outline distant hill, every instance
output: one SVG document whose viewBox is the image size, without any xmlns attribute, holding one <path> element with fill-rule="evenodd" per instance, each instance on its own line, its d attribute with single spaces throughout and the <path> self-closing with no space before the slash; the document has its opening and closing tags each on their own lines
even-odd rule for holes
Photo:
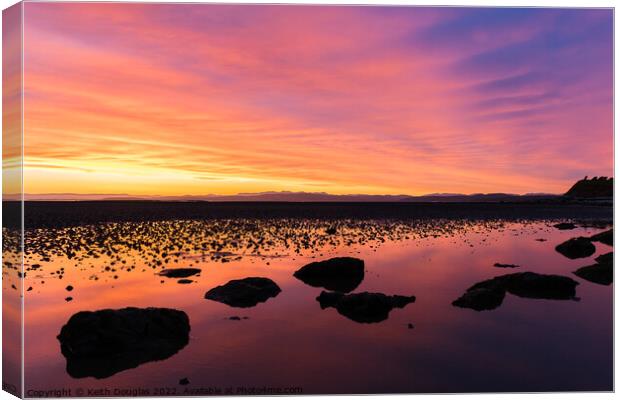
<svg viewBox="0 0 620 400">
<path fill-rule="evenodd" d="M 223 202 L 371 202 L 437 202 L 446 203 L 469 202 L 525 202 L 558 198 L 561 196 L 550 194 L 527 194 L 523 195 L 499 193 L 464 195 L 466 194 L 440 193 L 420 196 L 400 195 L 379 195 L 357 194 L 338 195 L 321 192 L 285 192 L 242 193 L 234 195 L 197 195 L 175 196 L 134 196 L 123 194 L 101 194 L 97 195 L 89 194 L 26 194 L 24 199 L 32 201 L 90 201 L 94 200 L 113 201 L 200 201 Z M 5 196 L 5 200 L 11 199 Z"/>
<path fill-rule="evenodd" d="M 585 178 L 575 183 L 563 196 L 569 197 L 589 199 L 594 198 L 609 198 L 613 197 L 613 178 L 603 177 L 594 177 L 590 179 L 586 176 Z"/>
<path fill-rule="evenodd" d="M 553 194 L 544 194 L 540 193 L 523 195 L 502 193 L 491 193 L 485 194 L 479 193 L 467 195 L 462 194 L 436 195 L 411 196 L 401 201 L 412 202 L 442 202 L 446 203 L 489 202 L 527 202 L 543 200 L 550 200 L 559 198 L 560 196 Z"/>
</svg>

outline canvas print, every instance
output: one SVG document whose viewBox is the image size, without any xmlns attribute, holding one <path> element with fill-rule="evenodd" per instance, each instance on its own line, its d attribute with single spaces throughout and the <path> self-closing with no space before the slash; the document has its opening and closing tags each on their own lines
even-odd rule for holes
<svg viewBox="0 0 620 400">
<path fill-rule="evenodd" d="M 3 389 L 19 397 L 72 397 L 613 391 L 613 9 L 553 8 L 208 4 L 44 1 L 19 3 L 3 11 Z"/>
</svg>

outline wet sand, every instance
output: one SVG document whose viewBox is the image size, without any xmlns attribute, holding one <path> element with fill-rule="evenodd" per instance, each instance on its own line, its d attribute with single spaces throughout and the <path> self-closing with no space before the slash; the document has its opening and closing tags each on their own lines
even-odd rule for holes
<svg viewBox="0 0 620 400">
<path fill-rule="evenodd" d="M 599 219 L 612 220 L 614 210 L 609 206 L 552 201 L 503 203 L 341 203 L 215 202 L 168 202 L 146 201 L 92 201 L 64 202 L 25 202 L 25 228 L 29 228 L 73 226 L 106 222 L 131 222 L 173 220 L 198 220 L 246 218 L 261 219 L 293 218 L 298 219 L 431 219 L 435 218 L 476 220 L 485 219 Z M 20 225 L 20 202 L 2 202 L 6 228 L 14 228 Z"/>
<path fill-rule="evenodd" d="M 386 215 L 407 210 L 409 218 L 347 218 L 337 215 L 343 204 L 315 205 L 322 218 L 272 217 L 292 208 L 290 204 L 232 205 L 219 205 L 221 214 L 252 212 L 251 217 L 219 218 L 213 213 L 180 220 L 169 216 L 210 208 L 211 204 L 181 205 L 178 210 L 166 211 L 159 202 L 131 220 L 89 224 L 84 222 L 102 219 L 110 204 L 77 204 L 76 215 L 60 224 L 58 218 L 71 210 L 71 204 L 62 203 L 48 216 L 39 207 L 38 228 L 29 227 L 25 234 L 25 292 L 26 390 L 60 387 L 78 388 L 149 389 L 148 395 L 196 395 L 206 388 L 301 388 L 303 394 L 360 393 L 611 390 L 613 353 L 612 299 L 614 286 L 583 279 L 574 272 L 594 262 L 614 247 L 594 240 L 595 253 L 573 260 L 554 249 L 573 237 L 591 237 L 611 227 L 611 208 L 569 205 L 556 207 L 557 217 L 535 218 L 534 206 L 512 208 L 508 205 L 474 205 L 478 218 L 458 218 L 467 208 L 428 205 L 429 209 L 453 211 L 452 218 L 413 217 L 419 204 L 403 208 L 369 207 Z M 104 370 L 92 370 L 93 360 L 75 360 L 63 353 L 57 335 L 73 316 L 82 311 L 119 310 L 129 307 L 179 309 L 189 317 L 189 340 L 167 352 L 124 364 L 119 356 Z M 503 287 L 501 304 L 479 311 L 452 304 L 472 287 L 493 278 L 522 272 L 560 276 L 576 285 L 568 297 L 524 292 L 522 288 Z M 295 273 L 308 264 L 336 257 L 350 257 L 364 261 L 364 273 L 341 296 L 325 295 L 326 284 L 301 280 Z M 237 304 L 206 295 L 214 289 L 250 277 L 262 277 L 278 287 L 255 302 Z M 369 301 L 389 306 L 370 316 L 358 307 L 352 312 L 346 305 Z M 4 263 L 3 274 L 14 276 L 17 266 Z M 122 206 L 115 204 L 115 218 L 122 218 Z M 511 218 L 490 218 L 495 213 L 512 214 Z M 573 229 L 557 229 L 558 223 L 573 224 Z M 156 209 L 169 215 L 155 221 Z M 11 229 L 3 230 L 10 245 Z M 3 290 L 12 290 L 3 279 Z M 511 265 L 510 271 L 495 265 Z"/>
</svg>

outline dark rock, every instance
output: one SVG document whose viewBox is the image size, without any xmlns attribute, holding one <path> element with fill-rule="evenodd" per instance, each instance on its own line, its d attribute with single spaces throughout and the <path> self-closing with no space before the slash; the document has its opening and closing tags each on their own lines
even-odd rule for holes
<svg viewBox="0 0 620 400">
<path fill-rule="evenodd" d="M 173 269 L 165 269 L 159 272 L 159 276 L 164 276 L 170 278 L 185 278 L 190 276 L 195 275 L 201 272 L 201 269 L 195 268 L 177 268 Z"/>
<path fill-rule="evenodd" d="M 358 287 L 364 278 L 364 261 L 360 259 L 349 257 L 338 257 L 305 265 L 293 274 L 296 278 L 313 287 L 321 287 L 330 290 L 346 293 L 351 291 Z"/>
<path fill-rule="evenodd" d="M 412 323 L 408 323 L 408 329 L 414 329 L 414 325 Z"/>
<path fill-rule="evenodd" d="M 67 292 L 68 291 L 72 291 L 74 289 L 73 286 L 69 285 L 66 287 Z"/>
<path fill-rule="evenodd" d="M 588 266 L 582 267 L 575 271 L 574 274 L 585 280 L 602 285 L 610 285 L 613 281 L 613 251 L 600 256 L 595 259 L 596 264 Z"/>
<path fill-rule="evenodd" d="M 327 233 L 325 234 L 331 235 L 335 235 L 337 232 L 337 228 L 335 227 L 331 227 L 327 228 L 325 232 Z"/>
<path fill-rule="evenodd" d="M 593 241 L 600 242 L 607 245 L 612 246 L 613 246 L 613 228 L 610 230 L 596 234 L 590 237 L 590 240 Z"/>
<path fill-rule="evenodd" d="M 578 238 L 573 238 L 556 246 L 555 250 L 570 259 L 584 258 L 590 256 L 594 254 L 596 250 L 595 246 L 592 244 L 589 238 L 581 237 L 576 237 Z"/>
<path fill-rule="evenodd" d="M 177 281 L 180 284 L 189 284 L 193 282 L 193 280 L 189 279 L 181 279 Z"/>
<path fill-rule="evenodd" d="M 512 294 L 520 297 L 538 299 L 549 299 L 564 300 L 575 299 L 577 282 L 567 276 L 538 274 L 531 272 L 522 272 L 524 273 L 511 274 L 506 280 L 506 291 Z"/>
<path fill-rule="evenodd" d="M 610 285 L 613 281 L 613 266 L 606 264 L 603 265 L 599 264 L 593 264 L 593 265 L 582 267 L 575 271 L 574 270 L 574 274 L 583 279 L 591 282 L 603 285 Z"/>
<path fill-rule="evenodd" d="M 189 378 L 183 378 L 179 380 L 179 384 L 182 385 L 188 385 L 190 383 L 188 379 Z"/>
<path fill-rule="evenodd" d="M 463 308 L 470 308 L 478 311 L 495 309 L 501 305 L 505 296 L 505 290 L 501 289 L 493 289 L 480 287 L 482 288 L 470 288 L 458 299 L 452 302 L 452 305 Z"/>
<path fill-rule="evenodd" d="M 131 307 L 117 310 L 107 309 L 92 312 L 84 311 L 74 314 L 62 328 L 58 336 L 61 346 L 61 351 L 67 360 L 67 371 L 73 378 L 93 377 L 100 379 L 108 377 L 127 369 L 135 368 L 144 363 L 152 361 L 163 360 L 175 354 L 188 343 L 190 327 L 188 316 L 182 311 L 163 308 L 135 308 Z"/>
<path fill-rule="evenodd" d="M 241 317 L 237 316 L 233 316 L 229 317 L 229 321 L 230 320 L 240 321 L 241 319 Z"/>
<path fill-rule="evenodd" d="M 512 274 L 504 275 L 480 282 L 471 287 L 459 298 L 452 303 L 455 306 L 463 308 L 470 308 L 478 311 L 495 309 L 501 305 L 507 292 L 520 297 L 539 299 L 556 299 L 560 300 L 575 299 L 575 288 L 579 283 L 568 277 L 553 275 L 546 275 L 529 272 L 521 272 Z"/>
<path fill-rule="evenodd" d="M 387 319 L 392 308 L 404 308 L 407 304 L 415 302 L 415 296 L 390 296 L 380 293 L 372 293 L 366 292 L 351 294 L 346 294 L 322 291 L 317 299 L 322 309 L 333 307 L 342 315 L 356 322 L 363 323 L 374 323 L 383 321 Z"/>
<path fill-rule="evenodd" d="M 67 302 L 69 302 L 73 300 L 73 298 L 69 296 L 70 297 L 66 297 L 65 300 Z"/>
<path fill-rule="evenodd" d="M 519 266 L 520 265 L 508 264 L 495 263 L 494 266 L 494 267 L 503 268 L 518 268 Z"/>
<path fill-rule="evenodd" d="M 278 285 L 268 278 L 256 277 L 251 277 L 238 280 L 232 280 L 225 284 L 214 288 L 210 290 L 205 294 L 205 298 L 211 300 L 223 303 L 233 307 L 252 307 L 257 305 L 258 303 L 267 301 L 269 298 L 277 296 L 281 291 Z"/>
<path fill-rule="evenodd" d="M 477 283 L 471 287 L 459 298 L 452 303 L 452 305 L 463 308 L 470 308 L 478 311 L 495 309 L 501 305 L 505 296 L 505 275 Z"/>
<path fill-rule="evenodd" d="M 613 264 L 613 252 L 607 252 L 609 253 L 602 254 L 595 258 L 595 261 L 600 264 Z"/>
<path fill-rule="evenodd" d="M 576 225 L 572 223 L 559 223 L 552 226 L 560 230 L 571 230 L 576 228 Z"/>
</svg>

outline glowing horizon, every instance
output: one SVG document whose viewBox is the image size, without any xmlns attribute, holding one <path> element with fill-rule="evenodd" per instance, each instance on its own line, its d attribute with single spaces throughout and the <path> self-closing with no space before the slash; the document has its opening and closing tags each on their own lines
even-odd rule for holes
<svg viewBox="0 0 620 400">
<path fill-rule="evenodd" d="M 24 56 L 24 192 L 33 194 L 56 193 L 97 194 L 122 193 L 138 196 L 169 196 L 291 191 L 339 194 L 518 193 L 562 193 L 583 176 L 613 176 L 612 10 L 601 9 L 546 9 L 227 5 L 108 3 L 25 3 Z"/>
</svg>

